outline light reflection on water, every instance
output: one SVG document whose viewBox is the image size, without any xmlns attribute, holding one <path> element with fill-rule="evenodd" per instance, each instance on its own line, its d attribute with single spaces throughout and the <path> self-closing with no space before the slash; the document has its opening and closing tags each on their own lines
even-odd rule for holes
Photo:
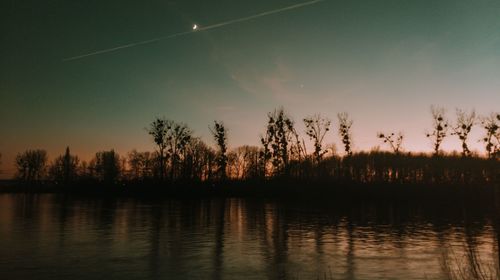
<svg viewBox="0 0 500 280">
<path fill-rule="evenodd" d="M 53 195 L 2 194 L 0 200 L 0 279 L 272 279 L 445 279 L 447 269 L 464 269 L 474 257 L 489 270 L 498 266 L 498 246 L 494 212 L 489 209 L 464 210 L 460 207 L 427 207 L 387 204 L 345 204 L 293 202 L 251 199 L 221 199 L 159 200 L 78 198 Z"/>
</svg>

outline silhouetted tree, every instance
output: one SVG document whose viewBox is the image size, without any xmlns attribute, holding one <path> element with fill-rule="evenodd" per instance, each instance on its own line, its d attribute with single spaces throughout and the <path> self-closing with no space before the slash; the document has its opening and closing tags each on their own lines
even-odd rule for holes
<svg viewBox="0 0 500 280">
<path fill-rule="evenodd" d="M 173 123 L 173 125 L 169 131 L 168 131 L 166 140 L 167 140 L 168 153 L 170 158 L 170 169 L 171 167 L 170 177 L 172 181 L 176 179 L 176 175 L 179 171 L 178 168 L 178 164 L 181 160 L 185 158 L 187 145 L 189 144 L 192 138 L 192 131 L 185 124 L 181 123 Z"/>
<path fill-rule="evenodd" d="M 474 124 L 476 117 L 474 109 L 468 115 L 468 113 L 457 108 L 456 113 L 457 119 L 455 124 L 452 128 L 453 132 L 450 134 L 458 136 L 462 144 L 462 156 L 468 156 L 472 153 L 468 147 L 467 142 L 468 136 Z"/>
<path fill-rule="evenodd" d="M 323 149 L 322 144 L 323 146 L 323 141 L 326 134 L 330 129 L 331 121 L 330 119 L 322 117 L 318 113 L 316 115 L 304 118 L 304 123 L 306 127 L 306 133 L 313 142 L 314 148 L 313 156 L 317 164 L 319 164 L 323 156 L 327 151 Z"/>
<path fill-rule="evenodd" d="M 53 162 L 49 168 L 49 175 L 51 179 L 59 183 L 66 184 L 76 181 L 78 174 L 78 169 L 79 161 L 78 157 L 70 154 L 69 146 L 67 147 L 64 155 L 58 156 Z"/>
<path fill-rule="evenodd" d="M 78 167 L 79 180 L 84 181 L 88 181 L 92 179 L 92 175 L 93 173 L 89 166 L 89 165 L 86 161 L 82 160 Z"/>
<path fill-rule="evenodd" d="M 445 112 L 444 108 L 440 107 L 431 106 L 431 112 L 433 120 L 433 131 L 429 133 L 426 133 L 426 136 L 431 139 L 435 156 L 439 155 L 440 146 L 442 142 L 447 135 L 448 125 L 447 121 L 445 118 Z"/>
<path fill-rule="evenodd" d="M 486 151 L 489 158 L 494 158 L 499 156 L 500 152 L 500 113 L 492 113 L 487 117 L 483 117 L 481 121 L 482 127 L 486 130 L 486 134 L 482 140 L 486 145 Z"/>
<path fill-rule="evenodd" d="M 91 163 L 91 167 L 94 172 L 94 176 L 100 181 L 107 184 L 114 184 L 118 181 L 120 174 L 121 167 L 119 155 L 113 150 L 107 151 L 97 152 L 94 158 Z"/>
<path fill-rule="evenodd" d="M 149 152 L 139 152 L 135 150 L 128 153 L 128 158 L 127 162 L 129 167 L 129 174 L 132 179 L 138 180 L 142 180 L 147 179 L 153 177 L 155 166 L 155 161 L 160 162 L 160 160 L 155 159 L 154 155 Z"/>
<path fill-rule="evenodd" d="M 378 133 L 377 136 L 378 138 L 383 139 L 383 142 L 388 144 L 395 154 L 399 154 L 404 136 L 401 131 L 397 133 L 399 134 L 391 133 L 390 134 Z"/>
<path fill-rule="evenodd" d="M 217 162 L 218 168 L 217 172 L 220 179 L 225 180 L 227 176 L 226 172 L 228 160 L 227 151 L 227 130 L 222 122 L 214 121 L 214 126 L 209 128 L 216 143 L 218 147 Z"/>
<path fill-rule="evenodd" d="M 265 175 L 265 171 L 261 168 L 262 166 L 259 156 L 261 152 L 261 148 L 260 148 L 256 146 L 248 146 L 246 145 L 242 147 L 245 151 L 245 173 L 242 177 L 248 179 L 252 179 L 263 178 Z"/>
<path fill-rule="evenodd" d="M 163 118 L 156 118 L 150 125 L 148 132 L 153 138 L 154 143 L 158 146 L 158 157 L 160 168 L 160 178 L 162 181 L 165 177 L 166 169 L 166 154 L 167 144 L 170 139 L 168 138 L 170 137 L 169 132 L 173 126 L 173 122 L 171 120 L 167 120 Z"/>
<path fill-rule="evenodd" d="M 343 113 L 339 113 L 337 116 L 339 121 L 339 134 L 342 140 L 342 142 L 344 146 L 344 150 L 347 156 L 351 156 L 352 154 L 352 140 L 351 129 L 353 122 L 349 117 L 348 113 L 344 112 Z"/>
<path fill-rule="evenodd" d="M 165 174 L 166 166 L 166 161 L 170 159 L 170 178 L 173 182 L 179 172 L 179 163 L 185 156 L 187 146 L 192 138 L 192 132 L 184 123 L 178 123 L 162 118 L 157 118 L 151 125 L 148 131 L 150 135 L 152 135 L 155 143 L 158 147 L 159 160 L 160 164 L 160 178 L 163 179 Z"/>
<path fill-rule="evenodd" d="M 216 152 L 199 138 L 193 137 L 189 143 L 186 148 L 187 152 L 186 154 L 187 156 L 184 160 L 184 178 L 199 181 L 204 181 L 211 180 L 213 176 L 216 165 Z"/>
<path fill-rule="evenodd" d="M 261 142 L 263 146 L 263 150 L 261 156 L 264 165 L 264 167 L 269 159 L 271 162 L 274 175 L 289 175 L 289 156 L 293 147 L 291 146 L 296 134 L 293 121 L 285 114 L 283 107 L 272 112 L 268 113 L 268 122 L 265 135 L 261 137 Z"/>
<path fill-rule="evenodd" d="M 16 158 L 17 176 L 20 180 L 31 183 L 38 182 L 42 179 L 45 174 L 47 159 L 47 154 L 45 150 L 28 150 L 22 153 L 17 154 Z"/>
<path fill-rule="evenodd" d="M 243 178 L 244 174 L 244 168 L 246 161 L 245 163 L 244 153 L 240 148 L 239 150 L 240 146 L 228 152 L 228 177 L 234 180 L 240 180 Z"/>
<path fill-rule="evenodd" d="M 246 146 L 241 146 L 234 149 L 228 153 L 229 176 L 234 179 L 239 180 L 249 179 L 253 179 L 257 178 L 261 176 L 261 170 L 259 166 L 259 155 L 260 151 L 259 147 L 244 145 Z"/>
<path fill-rule="evenodd" d="M 141 152 L 140 154 L 136 149 L 133 150 L 127 154 L 128 159 L 129 173 L 129 177 L 132 179 L 137 179 L 141 178 L 142 163 L 143 161 Z"/>
</svg>

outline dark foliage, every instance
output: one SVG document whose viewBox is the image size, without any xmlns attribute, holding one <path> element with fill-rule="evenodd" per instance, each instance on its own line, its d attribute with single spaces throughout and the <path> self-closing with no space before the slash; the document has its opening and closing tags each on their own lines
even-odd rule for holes
<svg viewBox="0 0 500 280">
<path fill-rule="evenodd" d="M 121 163 L 118 154 L 113 150 L 108 151 L 104 151 L 96 153 L 95 157 L 91 162 L 89 167 L 93 173 L 94 177 L 100 182 L 110 185 L 116 184 L 120 178 L 121 172 Z"/>
<path fill-rule="evenodd" d="M 64 155 L 58 156 L 53 162 L 49 168 L 49 178 L 58 183 L 64 184 L 68 184 L 77 180 L 78 174 L 78 169 L 79 161 L 78 157 L 71 155 L 70 152 L 69 147 L 67 147 Z"/>
</svg>

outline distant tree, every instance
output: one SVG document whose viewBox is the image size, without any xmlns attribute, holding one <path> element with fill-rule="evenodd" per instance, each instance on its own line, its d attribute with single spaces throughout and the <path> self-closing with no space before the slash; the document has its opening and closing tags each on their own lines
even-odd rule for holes
<svg viewBox="0 0 500 280">
<path fill-rule="evenodd" d="M 342 140 L 342 142 L 344 146 L 344 150 L 347 156 L 351 156 L 352 154 L 352 140 L 351 129 L 353 122 L 349 117 L 348 113 L 344 112 L 343 113 L 339 113 L 337 116 L 339 121 L 339 134 Z"/>
<path fill-rule="evenodd" d="M 259 156 L 261 152 L 261 148 L 260 148 L 256 146 L 251 146 L 245 145 L 243 149 L 245 149 L 245 172 L 243 176 L 243 178 L 249 179 L 253 179 L 262 178 L 264 175 L 264 170 L 261 169 L 262 165 L 260 162 L 260 158 Z"/>
<path fill-rule="evenodd" d="M 486 130 L 486 134 L 481 141 L 486 144 L 485 148 L 488 156 L 490 158 L 500 157 L 500 113 L 493 113 L 488 116 L 482 118 L 481 123 L 482 127 Z"/>
<path fill-rule="evenodd" d="M 78 169 L 79 161 L 78 157 L 70 154 L 69 146 L 67 147 L 64 155 L 59 156 L 54 160 L 49 168 L 49 175 L 51 179 L 59 183 L 67 184 L 76 180 L 78 175 Z"/>
<path fill-rule="evenodd" d="M 118 154 L 113 150 L 108 151 L 97 152 L 94 158 L 91 163 L 91 167 L 94 171 L 94 175 L 98 180 L 107 184 L 115 184 L 118 180 L 121 174 L 120 173 L 121 169 L 120 158 Z"/>
<path fill-rule="evenodd" d="M 38 182 L 42 179 L 45 174 L 47 161 L 47 154 L 45 150 L 41 150 L 28 150 L 22 153 L 17 154 L 16 159 L 17 177 L 21 180 L 31 183 Z"/>
<path fill-rule="evenodd" d="M 218 168 L 217 172 L 220 179 L 225 180 L 227 176 L 226 170 L 228 161 L 227 148 L 227 130 L 224 125 L 222 121 L 214 121 L 214 126 L 209 128 L 214 140 L 217 144 L 218 148 L 217 161 Z"/>
<path fill-rule="evenodd" d="M 293 142 L 297 134 L 294 128 L 294 123 L 285 113 L 283 107 L 272 112 L 268 113 L 268 122 L 265 135 L 261 137 L 261 141 L 263 148 L 261 155 L 264 164 L 264 166 L 269 159 L 271 161 L 273 173 L 276 175 L 289 175 L 289 163 L 290 155 L 292 152 L 293 146 Z"/>
<path fill-rule="evenodd" d="M 128 160 L 127 161 L 129 168 L 129 174 L 130 178 L 134 179 L 138 179 L 141 178 L 142 164 L 143 160 L 142 158 L 142 154 L 137 151 L 135 149 L 130 152 L 127 155 Z"/>
<path fill-rule="evenodd" d="M 456 112 L 457 119 L 455 125 L 451 127 L 453 131 L 450 135 L 455 135 L 459 137 L 459 139 L 462 143 L 462 157 L 469 156 L 471 152 L 467 144 L 467 140 L 470 132 L 475 121 L 476 117 L 475 111 L 473 110 L 469 113 L 459 109 L 457 109 Z"/>
<path fill-rule="evenodd" d="M 448 126 L 447 120 L 445 118 L 445 112 L 444 108 L 440 107 L 431 106 L 431 112 L 433 120 L 433 131 L 426 133 L 427 138 L 431 138 L 435 157 L 436 156 L 439 155 L 440 147 L 445 137 L 447 136 Z"/>
<path fill-rule="evenodd" d="M 383 142 L 388 144 L 395 154 L 399 154 L 404 136 L 401 131 L 397 133 L 399 134 L 391 133 L 390 134 L 378 133 L 377 136 L 378 138 L 383 139 Z"/>
<path fill-rule="evenodd" d="M 162 118 L 156 118 L 150 125 L 148 132 L 153 138 L 154 143 L 158 146 L 158 157 L 160 169 L 160 179 L 164 180 L 166 172 L 166 159 L 167 161 L 166 152 L 167 146 L 170 139 L 171 135 L 169 135 L 169 131 L 171 130 L 173 125 L 173 121 Z"/>
<path fill-rule="evenodd" d="M 129 174 L 132 179 L 139 180 L 143 180 L 149 178 L 153 176 L 154 170 L 155 157 L 149 152 L 140 152 L 133 150 L 127 154 L 127 161 L 129 168 Z"/>
<path fill-rule="evenodd" d="M 243 155 L 240 150 L 234 149 L 227 153 L 228 161 L 228 177 L 233 179 L 238 179 L 238 180 L 242 178 L 242 171 L 244 163 Z"/>
<path fill-rule="evenodd" d="M 199 181 L 203 181 L 212 180 L 214 172 L 218 166 L 216 162 L 217 155 L 214 149 L 210 147 L 199 138 L 194 136 L 186 147 L 186 157 L 184 160 L 184 178 Z"/>
<path fill-rule="evenodd" d="M 306 133 L 313 142 L 314 148 L 313 156 L 317 164 L 319 164 L 323 156 L 328 150 L 323 150 L 323 141 L 326 134 L 330 129 L 331 119 L 325 118 L 318 114 L 316 115 L 304 118 L 304 123 L 306 127 Z"/>
<path fill-rule="evenodd" d="M 87 162 L 83 160 L 82 160 L 79 165 L 78 168 L 79 180 L 84 181 L 88 181 L 93 179 L 94 177 L 94 173 L 93 166 Z M 94 160 L 90 161 L 93 162 L 93 161 Z"/>
<path fill-rule="evenodd" d="M 244 145 L 234 149 L 228 153 L 228 158 L 229 174 L 231 178 L 240 180 L 247 179 L 254 179 L 260 177 L 259 158 L 259 154 L 260 150 L 259 147 Z"/>
</svg>

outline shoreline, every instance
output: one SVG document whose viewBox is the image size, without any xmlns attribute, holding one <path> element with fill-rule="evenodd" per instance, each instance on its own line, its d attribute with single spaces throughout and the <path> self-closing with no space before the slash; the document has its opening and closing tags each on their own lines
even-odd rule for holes
<svg viewBox="0 0 500 280">
<path fill-rule="evenodd" d="M 296 182 L 237 182 L 165 185 L 151 183 L 147 184 L 120 184 L 110 185 L 90 183 L 86 184 L 81 183 L 66 186 L 50 184 L 30 185 L 24 185 L 16 182 L 0 183 L 0 194 L 16 193 L 37 194 L 52 194 L 112 197 L 146 197 L 179 198 L 183 199 L 211 197 L 236 198 L 277 198 L 331 200 L 336 202 L 344 200 L 349 201 L 359 200 L 364 201 L 411 201 L 434 202 L 454 202 L 467 201 L 480 203 L 485 202 L 500 203 L 500 185 L 496 183 L 478 185 L 472 184 L 399 184 L 377 183 L 363 184 L 332 182 Z"/>
</svg>

